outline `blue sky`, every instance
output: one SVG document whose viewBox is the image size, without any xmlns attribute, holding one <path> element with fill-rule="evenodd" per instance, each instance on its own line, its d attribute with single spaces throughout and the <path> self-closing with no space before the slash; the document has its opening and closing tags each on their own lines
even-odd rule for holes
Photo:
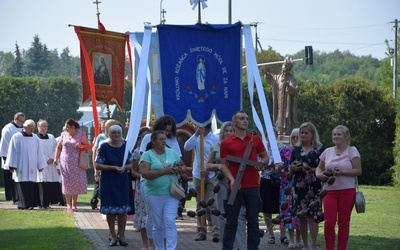
<svg viewBox="0 0 400 250">
<path fill-rule="evenodd" d="M 282 55 L 292 54 L 301 50 L 307 45 L 311 45 L 315 51 L 331 52 L 337 49 L 357 55 L 370 55 L 379 59 L 384 58 L 386 50 L 385 39 L 389 40 L 390 44 L 394 47 L 394 31 L 392 22 L 396 19 L 400 20 L 400 0 L 336 0 L 332 1 L 318 0 L 289 0 L 285 1 L 259 0 L 232 0 L 232 22 L 241 21 L 246 24 L 258 22 L 258 35 L 262 46 L 265 50 L 270 46 Z M 0 0 L 0 51 L 14 51 L 16 40 L 21 49 L 28 49 L 36 33 L 49 50 L 58 49 L 60 54 L 63 48 L 69 47 L 72 55 L 79 56 L 79 43 L 73 28 L 68 26 L 68 24 L 97 28 L 97 21 L 95 0 L 71 0 L 67 1 L 47 0 L 14 0 L 10 1 Z M 161 5 L 165 12 L 166 24 L 195 24 L 198 20 L 197 9 L 192 10 L 189 0 L 100 0 L 100 18 L 107 29 L 118 32 L 134 31 L 143 31 L 143 22 L 150 22 L 155 25 L 160 23 L 160 13 Z M 228 0 L 207 0 L 208 8 L 202 10 L 201 21 L 211 23 L 228 23 Z"/>
</svg>

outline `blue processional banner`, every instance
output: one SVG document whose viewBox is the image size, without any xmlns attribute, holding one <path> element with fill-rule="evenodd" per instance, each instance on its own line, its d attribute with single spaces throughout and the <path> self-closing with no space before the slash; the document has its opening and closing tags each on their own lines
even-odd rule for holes
<svg viewBox="0 0 400 250">
<path fill-rule="evenodd" d="M 234 112 L 240 110 L 242 106 L 241 65 L 241 22 L 234 24 L 212 25 L 207 24 L 185 25 L 157 25 L 159 43 L 163 106 L 163 113 L 171 115 L 179 127 L 190 120 L 197 125 L 202 126 L 210 122 L 214 113 L 219 122 L 230 121 Z"/>
</svg>

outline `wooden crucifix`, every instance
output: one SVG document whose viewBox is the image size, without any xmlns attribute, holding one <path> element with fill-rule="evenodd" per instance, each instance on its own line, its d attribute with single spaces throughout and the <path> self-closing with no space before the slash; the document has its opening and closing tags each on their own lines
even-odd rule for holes
<svg viewBox="0 0 400 250">
<path fill-rule="evenodd" d="M 246 165 L 256 167 L 257 169 L 261 169 L 265 166 L 262 162 L 258 162 L 249 160 L 249 158 L 253 144 L 251 139 L 247 145 L 244 153 L 243 158 L 238 157 L 229 155 L 226 158 L 227 161 L 233 162 L 240 163 L 240 167 L 239 168 L 235 179 L 234 184 L 231 188 L 231 191 L 227 204 L 232 205 L 233 205 L 238 191 L 239 191 L 241 182 L 246 166 Z"/>
</svg>

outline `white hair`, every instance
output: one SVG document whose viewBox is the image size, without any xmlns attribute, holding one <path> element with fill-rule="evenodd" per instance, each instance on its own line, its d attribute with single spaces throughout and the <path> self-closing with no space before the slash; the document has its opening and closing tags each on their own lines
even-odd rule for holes
<svg viewBox="0 0 400 250">
<path fill-rule="evenodd" d="M 33 121 L 35 120 L 29 119 L 25 121 L 23 125 L 23 127 L 34 126 L 36 126 L 36 123 Z"/>
<path fill-rule="evenodd" d="M 112 132 L 117 131 L 115 132 L 120 132 L 122 135 L 122 130 L 121 126 L 116 124 L 117 125 L 113 125 L 108 128 L 108 132 L 109 136 Z"/>
</svg>

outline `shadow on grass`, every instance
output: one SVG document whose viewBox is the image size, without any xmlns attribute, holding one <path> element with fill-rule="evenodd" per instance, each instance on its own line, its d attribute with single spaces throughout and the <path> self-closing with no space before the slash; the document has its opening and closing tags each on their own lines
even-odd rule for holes
<svg viewBox="0 0 400 250">
<path fill-rule="evenodd" d="M 11 229 L 0 228 L 0 243 L 1 249 L 94 249 L 90 241 L 84 236 L 80 230 L 75 227 L 65 227 L 43 228 L 36 228 L 33 224 L 31 229 Z"/>
<path fill-rule="evenodd" d="M 386 238 L 382 237 L 364 236 L 356 236 L 350 235 L 349 241 L 348 243 L 347 250 L 384 250 L 388 249 L 395 250 L 395 249 L 399 250 L 400 248 L 400 239 Z M 322 238 L 322 242 L 318 242 L 321 247 L 321 249 L 325 249 L 325 248 L 323 236 L 321 233 Z"/>
</svg>

